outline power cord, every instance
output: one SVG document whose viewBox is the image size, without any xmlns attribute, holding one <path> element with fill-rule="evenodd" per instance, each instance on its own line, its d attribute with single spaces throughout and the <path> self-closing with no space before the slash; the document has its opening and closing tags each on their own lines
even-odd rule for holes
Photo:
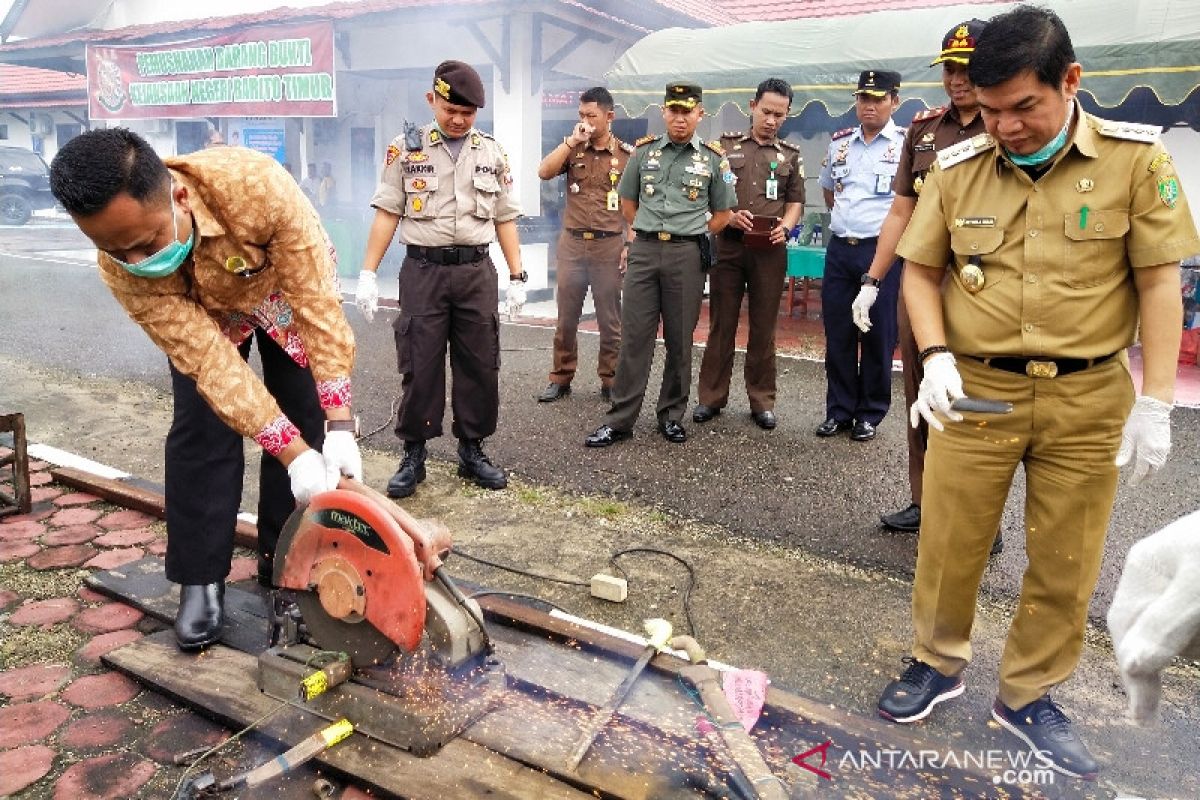
<svg viewBox="0 0 1200 800">
<path fill-rule="evenodd" d="M 618 563 L 618 559 L 623 556 L 633 554 L 649 554 L 665 556 L 679 563 L 688 571 L 688 583 L 683 594 L 683 606 L 686 620 L 692 637 L 700 640 L 700 635 L 694 620 L 691 607 L 691 594 L 697 583 L 695 571 L 692 565 L 685 559 L 669 551 L 657 548 L 645 547 L 635 547 L 618 551 L 610 556 L 609 565 L 628 581 L 628 574 Z"/>
</svg>

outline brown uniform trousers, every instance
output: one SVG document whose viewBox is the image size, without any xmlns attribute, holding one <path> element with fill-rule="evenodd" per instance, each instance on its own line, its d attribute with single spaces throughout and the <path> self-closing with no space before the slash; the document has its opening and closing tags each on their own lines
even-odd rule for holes
<svg viewBox="0 0 1200 800">
<path fill-rule="evenodd" d="M 744 367 L 744 380 L 752 414 L 774 409 L 776 392 L 775 338 L 782 286 L 786 275 L 786 250 L 782 245 L 765 250 L 755 250 L 744 247 L 742 242 L 721 236 L 717 240 L 718 261 L 709 274 L 710 302 L 710 326 L 698 383 L 699 403 L 718 410 L 728 404 L 736 334 L 743 297 L 749 293 L 748 319 L 749 332 Z"/>
<path fill-rule="evenodd" d="M 1134 399 L 1132 380 L 1123 355 L 1086 370 L 1051 379 L 1033 378 L 995 369 L 969 357 L 957 358 L 967 396 L 1012 401 L 1015 411 L 1006 415 L 971 415 L 930 434 L 925 476 L 929 485 L 954 489 L 926 494 L 913 594 L 914 656 L 946 675 L 960 674 L 971 657 L 970 639 L 978 590 L 1016 467 L 1023 463 L 1026 477 L 1026 546 L 1029 564 L 1001 660 L 999 698 L 1008 708 L 1021 708 L 1071 676 L 1081 651 L 1089 603 L 1101 564 L 1108 520 L 1116 492 L 1118 471 L 1114 463 L 1124 424 Z"/>
<path fill-rule="evenodd" d="M 602 386 L 609 387 L 613 382 L 621 340 L 621 301 L 622 279 L 619 264 L 625 238 L 619 233 L 602 238 L 585 239 L 564 230 L 559 239 L 557 251 L 557 303 L 558 317 L 554 340 L 553 365 L 549 381 L 561 385 L 570 385 L 578 367 L 577 332 L 587 290 L 591 286 L 595 311 L 600 334 L 600 345 L 597 372 Z"/>
</svg>

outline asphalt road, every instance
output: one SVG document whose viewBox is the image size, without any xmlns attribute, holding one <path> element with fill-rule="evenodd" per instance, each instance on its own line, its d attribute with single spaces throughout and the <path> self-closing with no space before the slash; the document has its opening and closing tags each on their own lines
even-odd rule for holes
<svg viewBox="0 0 1200 800">
<path fill-rule="evenodd" d="M 908 502 L 904 435 L 898 403 L 870 443 L 816 439 L 811 430 L 823 419 L 824 377 L 821 363 L 791 357 L 780 360 L 778 429 L 767 433 L 752 425 L 740 381 L 741 362 L 735 363 L 733 398 L 725 413 L 703 427 L 686 422 L 690 437 L 686 445 L 669 445 L 654 431 L 652 402 L 658 387 L 661 353 L 656 362 L 648 402 L 632 441 L 602 451 L 583 448 L 583 437 L 598 424 L 604 410 L 593 371 L 596 357 L 596 337 L 581 336 L 581 370 L 570 398 L 551 404 L 537 404 L 532 397 L 546 385 L 553 331 L 548 328 L 506 323 L 502 328 L 501 428 L 486 446 L 495 461 L 535 482 L 568 490 L 634 499 L 687 518 L 720 525 L 735 536 L 768 541 L 892 575 L 911 576 L 917 537 L 881 531 L 877 515 L 902 508 Z M 146 383 L 162 391 L 169 389 L 165 358 L 122 312 L 90 264 L 73 254 L 88 243 L 66 224 L 35 223 L 21 228 L 0 227 L 0 355 L 67 373 Z M 1196 507 L 1200 466 L 1200 412 L 1179 408 L 1173 415 L 1173 452 L 1168 466 L 1152 484 L 1131 488 L 1122 483 L 1111 523 L 1108 550 L 1091 612 L 1098 621 L 1107 608 L 1127 549 L 1141 537 Z M 366 441 L 370 447 L 395 453 L 399 446 L 386 421 L 399 389 L 387 311 L 368 325 L 350 305 L 346 308 L 358 340 L 354 401 L 365 430 L 385 426 Z M 1022 532 L 1023 483 L 1019 472 L 1002 522 L 1007 548 L 985 575 L 984 590 L 1002 598 L 1018 592 L 1025 561 Z M 452 460 L 455 443 L 449 435 L 431 444 L 434 457 Z M 381 485 L 389 475 L 367 475 L 370 483 Z M 897 374 L 893 397 L 903 395 Z"/>
</svg>

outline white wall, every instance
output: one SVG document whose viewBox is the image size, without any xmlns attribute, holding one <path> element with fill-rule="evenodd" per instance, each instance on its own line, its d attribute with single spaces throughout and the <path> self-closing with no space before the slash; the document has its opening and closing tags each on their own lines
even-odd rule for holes
<svg viewBox="0 0 1200 800">
<path fill-rule="evenodd" d="M 1193 217 L 1200 228 L 1200 133 L 1189 128 L 1174 128 L 1167 131 L 1161 139 L 1171 154 L 1185 195 L 1188 199 Z"/>
</svg>

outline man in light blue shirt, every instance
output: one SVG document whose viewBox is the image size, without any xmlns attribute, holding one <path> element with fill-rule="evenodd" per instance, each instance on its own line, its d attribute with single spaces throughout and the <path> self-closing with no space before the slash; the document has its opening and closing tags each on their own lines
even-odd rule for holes
<svg viewBox="0 0 1200 800">
<path fill-rule="evenodd" d="M 899 103 L 900 74 L 889 71 L 870 70 L 860 73 L 854 104 L 860 125 L 834 133 L 819 178 L 827 207 L 832 211 L 825 269 L 821 292 L 826 348 L 827 400 L 825 421 L 814 430 L 819 437 L 830 437 L 849 429 L 854 441 L 872 440 L 891 403 L 891 358 L 897 341 L 896 310 L 901 268 L 893 268 L 882 282 L 868 275 L 881 227 L 893 201 L 893 183 L 900 159 L 905 131 L 890 119 Z M 879 289 L 871 330 L 861 334 L 853 322 L 852 304 L 863 284 Z"/>
</svg>

